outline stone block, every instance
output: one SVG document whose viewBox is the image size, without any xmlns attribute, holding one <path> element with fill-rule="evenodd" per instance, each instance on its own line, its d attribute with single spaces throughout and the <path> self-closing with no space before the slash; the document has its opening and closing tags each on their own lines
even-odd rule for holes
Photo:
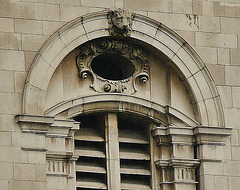
<svg viewBox="0 0 240 190">
<path fill-rule="evenodd" d="M 36 167 L 36 181 L 46 181 L 47 180 L 46 175 L 46 165 L 45 164 L 39 165 L 41 164 L 37 164 Z"/>
<path fill-rule="evenodd" d="M 228 17 L 235 17 L 236 13 L 236 8 L 234 4 L 228 4 L 226 3 L 224 8 L 225 12 L 225 16 Z"/>
<path fill-rule="evenodd" d="M 22 18 L 26 18 L 30 19 L 33 18 L 33 3 L 23 2 L 12 1 L 0 0 L 0 17 L 5 17 Z"/>
<path fill-rule="evenodd" d="M 213 64 L 217 64 L 217 50 L 216 48 L 206 47 L 197 47 L 199 46 L 195 47 L 195 49 L 197 53 L 203 61 L 204 63 Z"/>
<path fill-rule="evenodd" d="M 6 180 L 4 179 L 8 180 L 12 180 L 13 178 L 13 164 L 11 163 L 0 163 L 0 179 L 2 180 Z"/>
<path fill-rule="evenodd" d="M 175 32 L 177 32 L 189 45 L 194 46 L 195 44 L 195 35 L 193 31 L 189 31 L 175 30 Z"/>
<path fill-rule="evenodd" d="M 47 0 L 21 0 L 21 2 L 27 2 L 40 3 L 47 3 Z"/>
<path fill-rule="evenodd" d="M 14 78 L 15 82 L 14 80 L 15 88 L 15 92 L 19 93 L 23 93 L 24 86 L 27 75 L 27 73 L 25 72 L 14 72 Z"/>
<path fill-rule="evenodd" d="M 23 133 L 19 132 L 21 133 L 13 133 L 12 136 L 12 145 L 16 147 L 27 147 L 40 148 L 44 148 L 45 146 L 45 139 L 44 135 L 31 133 Z M 33 123 L 32 125 L 34 125 Z"/>
<path fill-rule="evenodd" d="M 236 6 L 235 9 L 235 15 L 238 19 L 240 16 L 240 6 Z"/>
<path fill-rule="evenodd" d="M 14 32 L 14 20 L 10 18 L 0 18 L 0 32 Z"/>
<path fill-rule="evenodd" d="M 238 66 L 225 66 L 226 78 L 226 85 L 240 86 L 240 80 L 235 80 L 238 79 L 240 78 L 240 67 Z"/>
<path fill-rule="evenodd" d="M 224 175 L 236 176 L 240 176 L 240 166 L 239 161 L 229 161 L 225 163 L 224 164 Z"/>
<path fill-rule="evenodd" d="M 172 0 L 172 5 L 173 13 L 179 13 L 188 14 L 192 14 L 193 10 L 192 12 L 193 5 L 192 0 Z"/>
<path fill-rule="evenodd" d="M 222 65 L 217 65 L 207 64 L 207 67 L 213 78 L 216 85 L 225 85 L 225 73 L 224 66 Z"/>
<path fill-rule="evenodd" d="M 238 146 L 239 144 L 239 130 L 235 129 L 237 130 L 233 130 L 232 135 L 230 137 L 231 141 L 231 145 Z"/>
<path fill-rule="evenodd" d="M 8 71 L 0 70 L 0 92 L 14 92 L 14 84 L 13 79 L 14 81 L 13 75 L 13 71 Z"/>
<path fill-rule="evenodd" d="M 196 32 L 196 45 L 201 46 L 217 47 L 228 48 L 237 48 L 237 35 L 231 34 L 220 34 L 208 33 L 204 33 Z"/>
<path fill-rule="evenodd" d="M 206 1 L 202 1 L 202 15 L 207 16 L 213 16 L 213 2 Z"/>
<path fill-rule="evenodd" d="M 155 0 L 151 1 L 151 3 L 147 2 L 149 1 L 141 0 L 124 0 L 124 6 L 125 8 L 133 11 L 134 10 L 138 10 L 153 11 L 170 12 L 172 12 L 172 4 L 171 0 L 160 0 L 162 1 Z"/>
<path fill-rule="evenodd" d="M 0 33 L 0 47 L 1 49 L 5 49 L 20 50 L 21 48 L 21 36 L 20 34 L 8 33 Z"/>
<path fill-rule="evenodd" d="M 14 129 L 15 122 L 14 121 L 14 115 L 8 115 L 0 114 L 0 131 L 13 131 Z"/>
<path fill-rule="evenodd" d="M 226 65 L 230 65 L 230 53 L 229 49 L 222 48 L 218 48 L 218 55 L 217 53 L 218 59 L 218 64 Z"/>
<path fill-rule="evenodd" d="M 229 184 L 229 190 L 239 190 L 240 184 L 240 177 L 230 177 L 228 178 Z"/>
<path fill-rule="evenodd" d="M 97 7 L 112 8 L 114 7 L 114 0 L 104 0 L 98 1 L 100 0 L 81 0 L 81 4 L 82 6 Z"/>
<path fill-rule="evenodd" d="M 219 33 L 220 31 L 220 18 L 218 17 L 201 16 L 200 16 L 199 19 L 199 31 L 206 32 L 215 32 Z"/>
<path fill-rule="evenodd" d="M 0 146 L 1 155 L 0 158 L 0 162 L 9 163 L 14 163 L 12 162 L 19 163 L 28 163 L 27 152 L 22 151 L 20 148 L 10 147 L 2 147 Z"/>
<path fill-rule="evenodd" d="M 21 112 L 21 108 L 22 94 L 6 93 L 0 93 L 0 113 L 3 114 L 20 114 Z"/>
<path fill-rule="evenodd" d="M 24 52 L 22 51 L 4 50 L 0 50 L 0 69 L 4 70 L 19 71 L 25 71 L 24 54 Z M 0 43 L 1 45 L 1 41 Z"/>
<path fill-rule="evenodd" d="M 202 15 L 202 10 L 203 12 L 202 7 L 202 1 L 200 0 L 193 0 L 192 5 L 193 3 L 193 14 L 198 15 Z"/>
<path fill-rule="evenodd" d="M 80 6 L 81 4 L 81 0 L 44 0 L 48 2 L 46 3 L 52 4 L 56 4 L 67 5 L 71 5 Z"/>
<path fill-rule="evenodd" d="M 240 34 L 240 26 L 239 28 L 240 23 L 240 19 L 236 18 L 228 18 L 222 17 L 221 20 L 221 33 L 236 34 Z"/>
<path fill-rule="evenodd" d="M 36 56 L 37 52 L 28 51 L 24 51 L 25 65 L 25 70 L 26 72 L 29 71 L 30 68 L 35 56 Z"/>
<path fill-rule="evenodd" d="M 54 22 L 50 21 L 43 21 L 43 34 L 46 35 L 51 35 L 65 23 L 63 22 L 56 22 L 52 21 Z M 62 13 L 61 14 L 62 16 Z"/>
<path fill-rule="evenodd" d="M 0 190 L 6 190 L 10 189 L 10 181 L 8 180 L 0 180 Z"/>
<path fill-rule="evenodd" d="M 231 160 L 232 156 L 231 155 L 231 146 L 226 145 L 224 146 L 216 146 L 216 159 L 221 160 L 223 160 L 223 162 L 226 162 L 226 160 Z M 226 144 L 228 144 L 227 141 Z"/>
<path fill-rule="evenodd" d="M 17 190 L 15 189 L 20 190 L 45 190 L 47 189 L 46 182 L 41 182 L 25 181 L 19 181 L 15 180 L 14 182 L 13 180 L 12 189 L 10 190 Z"/>
<path fill-rule="evenodd" d="M 49 37 L 45 36 L 37 35 L 23 34 L 22 37 L 22 46 L 23 50 L 34 51 L 38 51 L 40 48 L 44 43 L 47 39 Z"/>
<path fill-rule="evenodd" d="M 213 2 L 213 15 L 216 16 L 225 16 L 225 9 L 224 4 L 223 4 L 219 2 Z"/>
<path fill-rule="evenodd" d="M 86 7 L 81 7 L 65 5 L 60 5 L 60 11 L 61 21 L 68 22 L 78 17 L 83 16 L 83 15 L 88 13 L 88 8 Z"/>
<path fill-rule="evenodd" d="M 35 3 L 34 6 L 34 18 L 37 19 L 42 20 L 59 21 L 60 19 L 60 10 L 59 5 L 45 4 Z"/>
<path fill-rule="evenodd" d="M 15 164 L 14 167 L 14 179 L 17 180 L 34 180 L 36 179 L 35 174 L 36 170 L 35 165 L 29 164 Z"/>
<path fill-rule="evenodd" d="M 231 49 L 230 53 L 231 57 L 231 65 L 236 65 L 240 66 L 240 50 L 236 49 Z"/>
<path fill-rule="evenodd" d="M 28 159 L 29 163 L 34 164 L 46 164 L 46 153 L 43 151 L 28 151 Z"/>
<path fill-rule="evenodd" d="M 228 107 L 232 107 L 233 103 L 231 96 L 232 96 L 232 88 L 228 86 L 217 86 L 218 91 L 220 95 L 220 97 L 222 101 L 223 107 L 228 108 Z"/>
<path fill-rule="evenodd" d="M 11 146 L 12 142 L 10 141 L 12 140 L 11 137 L 11 133 L 9 132 L 0 132 L 0 146 Z"/>
<path fill-rule="evenodd" d="M 225 107 L 224 111 L 225 115 L 226 126 L 232 127 L 232 128 L 236 129 L 240 129 L 239 123 L 240 111 L 238 108 L 228 108 L 226 109 Z"/>
<path fill-rule="evenodd" d="M 233 103 L 233 107 L 235 107 L 240 108 L 240 87 L 232 87 L 232 93 Z"/>
<path fill-rule="evenodd" d="M 240 147 L 232 147 L 232 160 L 238 160 L 239 162 L 240 158 Z"/>
<path fill-rule="evenodd" d="M 223 164 L 221 163 L 207 162 L 203 162 L 202 165 L 202 167 L 204 175 L 223 175 Z"/>
<path fill-rule="evenodd" d="M 228 190 L 228 180 L 227 176 L 215 176 L 214 178 L 215 190 Z"/>
<path fill-rule="evenodd" d="M 43 26 L 42 21 L 31 20 L 21 19 L 16 19 L 15 22 L 15 32 L 18 33 L 36 34 L 43 34 Z"/>
<path fill-rule="evenodd" d="M 208 175 L 201 175 L 200 178 L 200 185 L 203 190 L 208 190 L 206 189 L 211 190 L 215 190 L 214 185 L 214 176 Z"/>
<path fill-rule="evenodd" d="M 115 0 L 114 3 L 114 8 L 124 8 L 124 5 L 123 0 Z"/>
</svg>

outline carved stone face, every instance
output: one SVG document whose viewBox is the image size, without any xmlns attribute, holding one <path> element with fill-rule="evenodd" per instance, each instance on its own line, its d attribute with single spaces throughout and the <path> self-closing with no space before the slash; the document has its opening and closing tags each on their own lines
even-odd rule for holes
<svg viewBox="0 0 240 190">
<path fill-rule="evenodd" d="M 109 27 L 110 36 L 111 35 L 116 36 L 124 36 L 126 37 L 130 35 L 131 27 L 131 22 L 133 15 L 128 12 L 130 11 L 119 9 L 115 11 L 110 11 L 108 15 Z"/>
<path fill-rule="evenodd" d="M 121 11 L 121 13 L 119 12 L 113 12 L 113 14 L 115 14 L 112 18 L 113 25 L 118 27 L 119 29 L 123 30 L 127 30 L 127 29 L 129 26 L 129 21 L 128 17 L 123 15 Z"/>
</svg>

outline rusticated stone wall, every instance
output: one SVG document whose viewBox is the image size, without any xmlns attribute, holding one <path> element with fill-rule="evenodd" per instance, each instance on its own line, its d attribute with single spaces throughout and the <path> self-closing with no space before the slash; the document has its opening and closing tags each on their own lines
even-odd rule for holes
<svg viewBox="0 0 240 190">
<path fill-rule="evenodd" d="M 186 40 L 195 50 L 200 56 L 212 75 L 220 95 L 222 101 L 226 124 L 226 127 L 233 128 L 231 137 L 227 140 L 227 144 L 215 153 L 210 146 L 204 154 L 210 155 L 214 158 L 223 158 L 221 164 L 206 163 L 208 170 L 203 172 L 207 175 L 204 184 L 201 184 L 203 189 L 226 190 L 238 190 L 240 186 L 240 71 L 240 2 L 237 0 L 148 0 L 93 0 L 0 0 L 0 189 L 6 190 L 25 189 L 46 189 L 46 157 L 44 153 L 46 145 L 44 134 L 32 135 L 22 133 L 14 116 L 21 113 L 24 84 L 33 59 L 43 44 L 57 29 L 73 19 L 88 13 L 104 10 L 107 8 L 124 8 L 137 13 L 147 16 L 160 22 L 172 29 Z M 27 147 L 30 144 L 35 144 L 38 150 L 32 150 Z"/>
</svg>

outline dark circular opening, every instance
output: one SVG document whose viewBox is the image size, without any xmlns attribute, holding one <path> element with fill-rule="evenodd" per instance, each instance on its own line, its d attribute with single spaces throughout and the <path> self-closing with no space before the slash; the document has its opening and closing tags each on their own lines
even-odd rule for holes
<svg viewBox="0 0 240 190">
<path fill-rule="evenodd" d="M 131 61 L 124 57 L 118 54 L 114 53 L 106 53 L 108 54 L 103 54 L 96 57 L 92 60 L 91 67 L 94 73 L 95 73 L 99 76 L 105 79 L 114 80 L 121 80 L 126 79 L 133 75 L 135 71 L 135 68 Z"/>
</svg>

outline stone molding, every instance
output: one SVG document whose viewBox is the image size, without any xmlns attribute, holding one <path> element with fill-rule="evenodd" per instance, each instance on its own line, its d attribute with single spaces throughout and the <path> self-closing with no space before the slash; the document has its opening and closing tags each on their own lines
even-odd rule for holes
<svg viewBox="0 0 240 190">
<path fill-rule="evenodd" d="M 114 112 L 118 111 L 122 112 L 123 111 L 135 113 L 140 115 L 145 116 L 156 121 L 157 123 L 161 123 L 167 125 L 167 117 L 165 116 L 169 115 L 176 117 L 185 123 L 189 126 L 198 126 L 199 124 L 197 121 L 189 117 L 175 108 L 171 107 L 175 112 L 169 111 L 169 106 L 164 106 L 148 100 L 128 95 L 120 94 L 110 94 L 106 93 L 104 94 L 99 94 L 87 96 L 72 100 L 64 102 L 63 104 L 57 105 L 46 111 L 45 114 L 51 116 L 55 116 L 60 113 L 66 111 L 67 113 L 67 118 L 72 118 L 80 114 L 85 113 L 89 113 L 98 111 L 114 111 Z M 92 106 L 95 105 L 95 107 Z"/>
<path fill-rule="evenodd" d="M 46 116 L 27 115 L 26 115 L 18 115 L 14 118 L 16 118 L 16 122 L 19 123 L 20 127 L 22 131 L 22 132 L 29 133 L 34 133 L 45 134 L 48 132 L 49 128 L 54 121 L 54 117 Z"/>
<path fill-rule="evenodd" d="M 208 127 L 204 126 L 188 127 L 179 127 L 171 125 L 167 127 L 163 126 L 157 127 L 152 128 L 152 135 L 155 139 L 160 150 L 162 154 L 159 159 L 155 161 L 156 168 L 159 168 L 161 175 L 161 185 L 163 189 L 180 189 L 184 188 L 184 184 L 188 184 L 190 185 L 189 189 L 196 189 L 196 184 L 198 183 L 196 175 L 196 169 L 200 167 L 202 172 L 205 166 L 201 163 L 208 162 L 222 163 L 222 158 L 216 159 L 218 158 L 212 159 L 211 152 L 210 153 L 208 147 L 210 142 L 213 147 L 210 150 L 217 150 L 216 147 L 225 145 L 227 139 L 231 134 L 231 128 Z M 186 154 L 181 154 L 183 150 Z M 208 154 L 209 158 L 206 157 Z"/>
<path fill-rule="evenodd" d="M 121 93 L 134 94 L 138 90 L 136 86 L 136 80 L 139 79 L 140 83 L 146 83 L 149 78 L 149 53 L 141 47 L 122 39 L 109 38 L 105 39 L 100 39 L 92 41 L 79 47 L 81 53 L 77 57 L 77 65 L 80 79 L 86 79 L 90 74 L 94 80 L 90 86 L 94 91 L 101 93 L 107 92 L 110 93 Z M 113 54 L 115 53 L 126 58 L 133 66 L 135 71 L 132 75 L 124 79 L 118 80 L 114 80 L 106 79 L 96 74 L 93 70 L 91 66 L 93 60 L 97 57 L 104 54 Z"/>
<path fill-rule="evenodd" d="M 211 76 L 205 65 L 190 45 L 174 32 L 170 29 L 159 22 L 136 13 L 132 21 L 132 31 L 129 37 L 145 42 L 151 45 L 168 56 L 171 61 L 179 68 L 185 77 L 187 82 L 191 87 L 194 94 L 201 118 L 201 124 L 208 126 L 217 126 L 224 127 L 225 125 L 221 101 L 215 85 Z M 65 56 L 74 49 L 85 42 L 96 38 L 109 36 L 108 30 L 109 26 L 107 16 L 110 11 L 104 11 L 102 12 L 92 13 L 76 19 L 68 23 L 62 27 L 51 36 L 42 47 L 37 54 L 34 60 L 30 71 L 27 78 L 24 91 L 22 113 L 25 114 L 29 114 L 42 115 L 44 112 L 44 99 L 48 85 L 52 75 L 57 67 Z M 218 119 L 215 121 L 211 120 L 211 116 Z"/>
</svg>

